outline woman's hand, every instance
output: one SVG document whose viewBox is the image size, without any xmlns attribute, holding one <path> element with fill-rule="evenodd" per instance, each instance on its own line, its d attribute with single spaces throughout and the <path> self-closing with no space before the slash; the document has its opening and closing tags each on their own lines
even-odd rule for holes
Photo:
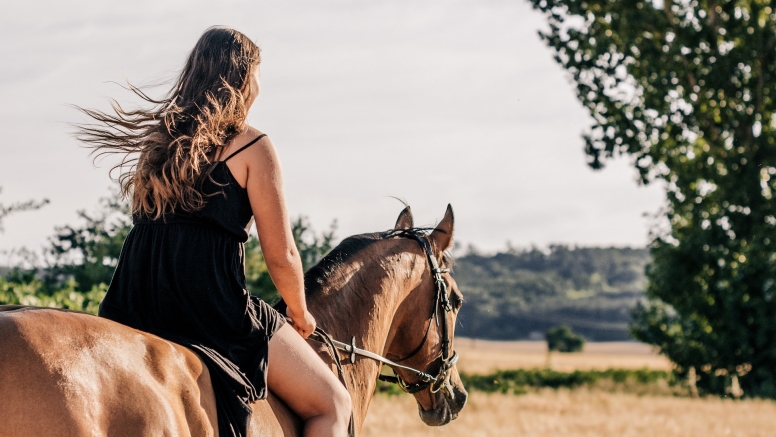
<svg viewBox="0 0 776 437">
<path fill-rule="evenodd" d="M 316 321 L 310 312 L 305 309 L 301 311 L 293 311 L 291 307 L 287 307 L 286 312 L 287 316 L 291 319 L 291 323 L 293 327 L 302 337 L 306 339 L 312 334 L 316 327 Z"/>
</svg>

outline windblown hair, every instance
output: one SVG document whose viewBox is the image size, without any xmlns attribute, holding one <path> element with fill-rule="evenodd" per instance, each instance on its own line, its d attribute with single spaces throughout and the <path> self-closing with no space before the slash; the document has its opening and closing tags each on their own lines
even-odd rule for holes
<svg viewBox="0 0 776 437">
<path fill-rule="evenodd" d="M 142 90 L 130 84 L 126 87 L 152 107 L 145 109 L 127 110 L 111 99 L 112 113 L 75 107 L 97 122 L 77 125 L 76 137 L 93 150 L 97 157 L 107 154 L 123 154 L 121 163 L 112 168 L 111 173 L 118 170 L 122 196 L 132 198 L 132 214 L 157 218 L 175 210 L 193 211 L 202 208 L 205 200 L 199 189 L 203 178 L 207 177 L 218 151 L 245 128 L 247 114 L 246 99 L 250 86 L 250 76 L 260 61 L 260 49 L 245 35 L 235 30 L 222 27 L 211 27 L 202 35 L 189 55 L 184 67 L 171 90 L 160 100 L 153 99 Z"/>
</svg>

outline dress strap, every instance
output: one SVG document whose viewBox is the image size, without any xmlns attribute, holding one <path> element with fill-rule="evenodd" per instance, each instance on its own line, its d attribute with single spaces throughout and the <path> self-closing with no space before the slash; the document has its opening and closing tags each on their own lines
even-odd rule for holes
<svg viewBox="0 0 776 437">
<path fill-rule="evenodd" d="M 227 161 L 236 155 L 249 147 L 255 143 L 262 138 L 266 136 L 266 134 L 261 134 L 256 138 L 245 145 L 236 151 L 231 154 L 225 159 L 222 161 L 225 162 Z"/>
</svg>

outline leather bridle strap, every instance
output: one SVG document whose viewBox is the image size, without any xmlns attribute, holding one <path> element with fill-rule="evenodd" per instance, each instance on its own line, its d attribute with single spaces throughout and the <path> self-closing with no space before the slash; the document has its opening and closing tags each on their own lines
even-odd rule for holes
<svg viewBox="0 0 776 437">
<path fill-rule="evenodd" d="M 430 268 L 433 278 L 436 295 L 432 315 L 432 319 L 436 320 L 436 325 L 440 326 L 438 310 L 440 306 L 447 312 L 452 312 L 452 307 L 449 300 L 449 293 L 442 274 L 449 271 L 441 268 L 426 237 L 413 232 L 407 232 L 405 236 L 418 242 L 423 249 L 430 266 Z M 443 330 L 442 335 L 442 356 L 444 361 L 450 359 L 450 347 L 449 324 L 446 316 L 444 316 L 442 326 Z M 427 340 L 430 331 L 431 323 L 429 323 L 422 341 L 420 345 L 412 352 L 403 358 L 396 361 L 398 362 L 405 361 L 419 352 Z"/>
<path fill-rule="evenodd" d="M 359 348 L 355 346 L 355 337 L 352 337 L 351 344 L 344 343 L 333 339 L 320 328 L 316 328 L 315 332 L 308 338 L 326 344 L 331 344 L 334 349 L 343 351 L 349 354 L 350 363 L 355 363 L 355 356 L 358 355 L 380 362 L 394 368 L 400 368 L 413 374 L 423 381 L 430 383 L 437 381 L 437 377 L 411 367 L 405 366 L 367 350 Z M 454 353 L 454 357 L 451 359 L 453 366 L 457 360 L 457 353 Z M 342 367 L 340 363 L 338 370 Z M 344 374 L 340 377 L 344 379 Z"/>
</svg>

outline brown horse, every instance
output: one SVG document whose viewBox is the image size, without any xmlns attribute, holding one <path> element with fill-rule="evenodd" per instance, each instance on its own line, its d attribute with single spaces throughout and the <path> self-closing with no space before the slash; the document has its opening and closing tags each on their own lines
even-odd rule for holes
<svg viewBox="0 0 776 437">
<path fill-rule="evenodd" d="M 77 312 L 29 307 L 0 306 L 0 437 L 53 436 L 217 436 L 215 402 L 208 371 L 196 354 L 179 345 L 105 319 Z M 434 375 L 441 365 L 442 324 L 435 322 L 435 285 L 426 254 L 418 242 L 391 232 L 348 237 L 305 276 L 309 307 L 319 323 L 333 338 L 349 342 L 353 335 L 358 347 L 396 360 L 416 352 L 402 364 Z M 467 394 L 454 367 L 447 374 L 447 390 L 424 390 L 414 394 L 422 421 L 429 425 L 443 425 L 455 418 L 465 404 Z M 271 393 L 267 400 L 254 403 L 248 436 L 301 436 L 301 421 Z M 358 433 L 363 424 L 381 366 L 378 362 L 358 356 L 352 364 L 349 359 L 341 360 L 353 403 L 355 428 Z M 452 245 L 453 215 L 449 206 L 443 220 L 427 237 L 434 254 L 444 261 L 443 252 Z M 452 277 L 443 273 L 454 311 L 437 313 L 454 328 L 455 315 L 463 299 Z M 408 207 L 400 215 L 395 229 L 410 229 L 414 223 Z M 310 343 L 335 371 L 335 364 L 326 348 L 317 342 Z M 398 368 L 396 373 L 407 383 L 418 382 L 416 375 Z"/>
</svg>

